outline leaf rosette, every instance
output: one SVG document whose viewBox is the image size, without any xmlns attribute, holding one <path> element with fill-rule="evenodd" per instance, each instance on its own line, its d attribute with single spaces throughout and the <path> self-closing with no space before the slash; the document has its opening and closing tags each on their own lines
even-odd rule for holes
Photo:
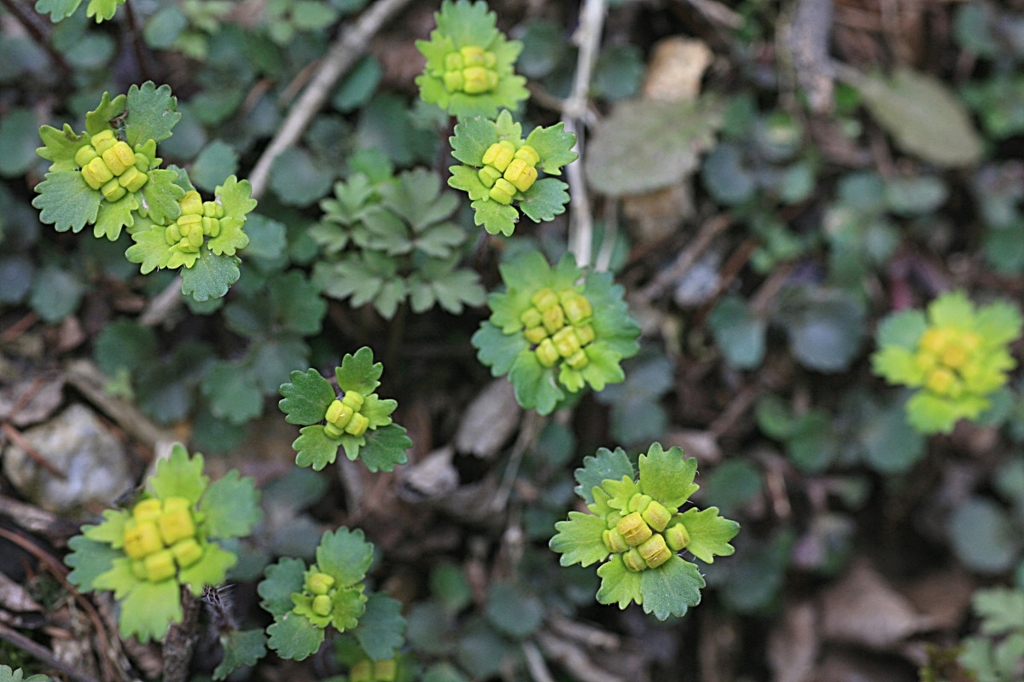
<svg viewBox="0 0 1024 682">
<path fill-rule="evenodd" d="M 503 110 L 494 122 L 482 117 L 468 118 L 457 125 L 451 138 L 452 154 L 462 165 L 450 167 L 449 185 L 468 193 L 475 213 L 475 225 L 481 225 L 491 234 L 511 235 L 521 212 L 537 223 L 551 220 L 564 211 L 569 198 L 566 184 L 552 177 L 539 178 L 539 170 L 548 175 L 561 175 L 561 168 L 576 160 L 578 154 L 571 150 L 577 140 L 574 134 L 565 132 L 562 122 L 545 128 L 537 127 L 524 139 L 521 124 L 515 122 L 508 110 Z"/>
<path fill-rule="evenodd" d="M 871 356 L 873 371 L 891 383 L 918 389 L 905 404 L 908 423 L 922 433 L 949 433 L 960 418 L 977 419 L 991 404 L 989 396 L 1006 383 L 1008 371 L 1017 365 L 1007 346 L 1021 335 L 1022 319 L 1019 310 L 1009 303 L 999 301 L 977 309 L 961 290 L 939 296 L 928 305 L 927 311 L 907 310 L 890 315 L 880 324 L 876 338 L 879 349 Z"/>
<path fill-rule="evenodd" d="M 416 46 L 426 59 L 425 71 L 416 78 L 421 99 L 429 104 L 435 104 L 456 117 L 481 116 L 493 117 L 501 107 L 514 108 L 529 96 L 525 78 L 514 73 L 514 65 L 523 48 L 522 42 L 508 40 L 496 27 L 496 16 L 483 1 L 471 3 L 466 0 L 445 0 L 435 16 L 437 28 L 431 32 L 430 41 L 418 40 Z"/>
<path fill-rule="evenodd" d="M 403 427 L 393 423 L 391 415 L 398 405 L 394 399 L 381 399 L 375 392 L 383 371 L 382 363 L 374 363 L 372 349 L 364 346 L 354 354 L 346 354 L 335 372 L 340 394 L 315 369 L 291 372 L 289 383 L 281 384 L 280 391 L 283 398 L 278 404 L 289 423 L 304 425 L 292 446 L 297 452 L 296 465 L 318 470 L 335 461 L 339 447 L 343 448 L 349 460 L 361 459 L 370 471 L 392 471 L 394 466 L 407 462 L 406 450 L 413 445 Z"/>
<path fill-rule="evenodd" d="M 195 596 L 201 596 L 204 587 L 222 582 L 238 557 L 224 548 L 216 541 L 246 536 L 261 516 L 256 488 L 251 478 L 243 478 L 234 470 L 212 484 L 203 472 L 204 457 L 198 453 L 190 458 L 183 445 L 175 444 L 170 457 L 157 463 L 156 473 L 147 480 L 145 493 L 131 510 L 106 510 L 103 523 L 83 527 L 83 534 L 71 539 L 66 564 L 74 569 L 67 578 L 82 590 L 112 590 L 120 603 L 119 628 L 124 637 L 136 636 L 143 642 L 164 637 L 170 624 L 182 622 L 180 590 L 184 586 Z"/>
<path fill-rule="evenodd" d="M 655 442 L 646 454 L 639 457 L 639 477 L 624 450 L 600 449 L 595 457 L 585 457 L 584 466 L 574 473 L 578 484 L 575 490 L 586 502 L 589 513 L 570 511 L 568 520 L 555 523 L 557 532 L 548 545 L 562 555 L 559 562 L 564 566 L 579 564 L 584 567 L 603 561 L 597 572 L 602 581 L 596 597 L 601 604 L 618 604 L 621 609 L 635 602 L 662 621 L 671 616 L 680 617 L 699 603 L 705 582 L 696 565 L 679 557 L 679 552 L 686 551 L 706 563 L 713 563 L 715 556 L 730 556 L 736 550 L 728 543 L 739 532 L 739 524 L 720 516 L 718 507 L 680 509 L 699 487 L 694 482 L 697 464 L 695 458 L 686 458 L 678 446 L 664 450 Z"/>
<path fill-rule="evenodd" d="M 499 267 L 507 290 L 489 295 L 488 304 L 492 313 L 472 338 L 479 360 L 490 368 L 494 377 L 508 373 L 518 404 L 548 415 L 570 393 L 576 393 L 588 385 L 600 392 L 606 384 L 622 382 L 625 378 L 619 362 L 638 353 L 640 327 L 629 315 L 623 288 L 613 283 L 610 273 L 585 272 L 577 267 L 573 255 L 567 254 L 552 268 L 540 252 L 530 251 Z"/>
</svg>

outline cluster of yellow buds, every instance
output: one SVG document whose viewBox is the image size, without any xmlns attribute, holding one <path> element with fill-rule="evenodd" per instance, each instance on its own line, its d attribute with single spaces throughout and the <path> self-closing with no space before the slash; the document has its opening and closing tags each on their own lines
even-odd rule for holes
<svg viewBox="0 0 1024 682">
<path fill-rule="evenodd" d="M 364 404 L 364 397 L 356 391 L 346 391 L 342 400 L 335 399 L 328 407 L 325 418 L 327 422 L 324 427 L 326 435 L 337 440 L 344 433 L 357 437 L 362 436 L 366 431 L 369 425 L 369 419 L 358 412 Z"/>
<path fill-rule="evenodd" d="M 689 534 L 675 510 L 671 510 L 649 496 L 641 493 L 634 493 L 623 512 L 613 512 L 606 517 L 608 529 L 603 532 L 602 539 L 611 552 L 623 554 L 623 561 L 628 570 L 637 572 L 650 568 L 656 568 L 669 560 L 673 554 L 682 550 L 689 544 Z"/>
<path fill-rule="evenodd" d="M 165 240 L 169 246 L 177 246 L 184 252 L 197 253 L 206 236 L 216 238 L 221 232 L 220 220 L 224 215 L 223 205 L 215 201 L 204 201 L 196 190 L 190 190 L 179 202 L 181 214 L 177 220 L 165 229 Z"/>
<path fill-rule="evenodd" d="M 586 297 L 569 288 L 557 294 L 547 287 L 537 292 L 531 299 L 533 305 L 521 314 L 520 319 L 524 326 L 524 336 L 535 346 L 534 351 L 539 362 L 545 367 L 552 367 L 562 359 L 571 369 L 580 370 L 590 362 L 583 349 L 595 339 L 595 332 L 589 323 L 592 313 L 591 305 Z"/>
<path fill-rule="evenodd" d="M 491 144 L 485 152 L 482 160 L 484 165 L 478 172 L 479 179 L 489 190 L 490 198 L 504 205 L 510 204 L 517 191 L 526 192 L 538 178 L 536 167 L 541 158 L 533 147 L 525 145 L 517 149 L 514 143 L 507 139 Z"/>
<path fill-rule="evenodd" d="M 448 54 L 445 59 L 445 70 L 442 77 L 447 92 L 462 92 L 473 95 L 491 91 L 497 86 L 499 79 L 497 71 L 497 59 L 494 53 L 477 46 L 464 46 L 459 51 Z"/>
<path fill-rule="evenodd" d="M 178 567 L 185 568 L 195 564 L 203 556 L 203 549 L 196 537 L 196 524 L 189 501 L 181 497 L 172 497 L 162 501 L 154 498 L 141 501 L 133 508 L 132 517 L 125 525 L 122 538 L 124 551 L 132 561 L 131 568 L 137 579 L 160 582 L 176 575 Z"/>
<path fill-rule="evenodd" d="M 144 154 L 134 151 L 126 142 L 116 139 L 112 130 L 107 129 L 91 136 L 90 143 L 80 148 L 75 155 L 75 162 L 87 184 L 94 190 L 99 190 L 107 200 L 112 202 L 120 199 L 128 192 L 134 193 L 141 189 L 149 179 L 147 172 L 152 160 Z"/>
<path fill-rule="evenodd" d="M 395 659 L 372 661 L 368 659 L 364 659 L 350 667 L 348 675 L 349 682 L 394 682 L 397 676 L 397 663 Z"/>
<path fill-rule="evenodd" d="M 333 608 L 333 600 L 335 579 L 328 574 L 316 571 L 312 571 L 306 575 L 305 590 L 313 596 L 311 608 L 316 615 L 323 617 L 327 617 L 331 615 Z"/>
<path fill-rule="evenodd" d="M 980 336 L 974 332 L 945 328 L 930 328 L 921 335 L 914 358 L 917 368 L 924 372 L 924 386 L 929 390 L 939 395 L 957 399 L 964 391 L 965 383 L 973 380 L 982 370 L 979 355 L 982 345 Z"/>
</svg>

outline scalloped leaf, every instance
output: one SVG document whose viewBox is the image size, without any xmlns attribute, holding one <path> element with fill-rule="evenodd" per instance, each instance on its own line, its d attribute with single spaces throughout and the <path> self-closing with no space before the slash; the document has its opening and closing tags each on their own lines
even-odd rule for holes
<svg viewBox="0 0 1024 682">
<path fill-rule="evenodd" d="M 328 381 L 312 368 L 305 372 L 293 371 L 290 375 L 290 382 L 282 384 L 279 389 L 283 397 L 277 405 L 286 415 L 286 421 L 293 424 L 304 425 L 316 424 L 324 420 L 328 408 L 336 397 L 335 391 Z"/>
<path fill-rule="evenodd" d="M 297 453 L 295 462 L 298 467 L 311 467 L 317 471 L 334 462 L 337 456 L 337 450 L 341 444 L 339 440 L 335 440 L 326 435 L 323 425 L 304 426 L 300 431 L 300 436 L 292 443 L 292 447 Z"/>
<path fill-rule="evenodd" d="M 81 4 L 82 0 L 38 0 L 35 4 L 35 10 L 41 14 L 50 14 L 50 18 L 53 23 L 57 23 L 70 16 L 74 13 Z"/>
<path fill-rule="evenodd" d="M 288 612 L 275 617 L 274 622 L 266 629 L 269 636 L 267 643 L 270 648 L 283 658 L 301 661 L 318 651 L 324 639 L 324 630 L 315 626 L 304 616 L 292 612 Z"/>
<path fill-rule="evenodd" d="M 204 525 L 210 537 L 223 539 L 248 536 L 262 516 L 262 511 L 259 506 L 260 492 L 256 489 L 254 479 L 250 477 L 241 478 L 237 470 L 231 469 L 225 476 L 214 482 L 209 486 L 200 503 L 199 510 L 205 516 Z"/>
<path fill-rule="evenodd" d="M 701 590 L 706 584 L 696 565 L 673 556 L 664 564 L 655 569 L 640 571 L 640 590 L 643 596 L 642 604 L 645 612 L 653 615 L 660 620 L 666 620 L 669 616 L 682 617 L 690 607 L 698 605 L 701 598 Z"/>
<path fill-rule="evenodd" d="M 489 191 L 479 178 L 478 173 L 478 169 L 464 165 L 458 165 L 449 167 L 450 176 L 447 182 L 450 187 L 467 192 L 471 202 L 480 201 L 489 201 Z"/>
<path fill-rule="evenodd" d="M 522 335 L 505 333 L 489 321 L 484 321 L 477 332 L 471 337 L 471 343 L 478 351 L 478 358 L 481 363 L 491 367 L 491 372 L 494 377 L 501 376 L 509 372 L 521 352 L 529 350 L 529 343 Z"/>
<path fill-rule="evenodd" d="M 102 201 L 98 210 L 93 228 L 93 233 L 96 238 L 106 237 L 109 241 L 116 241 L 124 227 L 132 228 L 136 219 L 134 213 L 141 207 L 136 194 L 125 194 L 121 199 L 114 202 Z"/>
<path fill-rule="evenodd" d="M 228 675 L 239 668 L 255 665 L 266 653 L 266 647 L 267 637 L 262 629 L 255 629 L 251 630 L 231 630 L 219 637 L 223 650 L 223 658 L 211 675 L 213 680 L 221 680 L 226 679 Z"/>
<path fill-rule="evenodd" d="M 316 565 L 318 570 L 334 577 L 338 586 L 351 586 L 362 581 L 373 560 L 373 545 L 366 541 L 361 529 L 352 530 L 342 527 L 334 531 L 325 532 L 316 551 Z"/>
<path fill-rule="evenodd" d="M 170 137 L 173 128 L 183 115 L 176 110 L 177 99 L 172 95 L 170 86 L 162 85 L 158 88 L 153 82 L 148 81 L 141 86 L 132 85 L 127 94 L 127 116 L 124 127 L 126 140 L 131 147 L 144 143 L 151 139 L 158 143 Z"/>
<path fill-rule="evenodd" d="M 337 590 L 332 599 L 331 623 L 340 633 L 355 628 L 364 612 L 367 598 L 363 591 L 363 585 Z"/>
<path fill-rule="evenodd" d="M 128 101 L 126 95 L 122 94 L 111 99 L 109 92 L 103 92 L 100 103 L 95 110 L 88 112 L 85 117 L 86 129 L 89 134 L 93 135 L 110 128 L 110 122 L 124 113 Z"/>
<path fill-rule="evenodd" d="M 345 391 L 356 391 L 365 396 L 373 392 L 380 384 L 379 379 L 383 372 L 383 366 L 381 362 L 373 363 L 373 351 L 368 347 L 364 346 L 354 354 L 344 354 L 341 366 L 336 369 L 336 377 L 340 388 Z"/>
<path fill-rule="evenodd" d="M 406 435 L 406 429 L 396 424 L 392 424 L 365 433 L 365 442 L 359 450 L 359 458 L 371 472 L 383 471 L 388 472 L 392 471 L 396 465 L 404 464 L 408 461 L 407 450 L 412 447 L 413 443 Z"/>
<path fill-rule="evenodd" d="M 292 593 L 300 593 L 303 588 L 306 565 L 302 560 L 289 557 L 282 557 L 277 563 L 267 566 L 264 572 L 266 577 L 259 583 L 257 591 L 261 599 L 260 606 L 273 615 L 277 616 L 285 614 L 294 608 L 294 603 L 291 597 Z"/>
<path fill-rule="evenodd" d="M 48 224 L 53 224 L 55 229 L 61 233 L 70 229 L 77 234 L 85 225 L 95 222 L 103 197 L 86 183 L 80 172 L 76 170 L 61 170 L 47 173 L 45 179 L 34 188 L 38 195 L 32 200 L 32 205 L 40 210 L 39 221 Z"/>
<path fill-rule="evenodd" d="M 740 525 L 736 522 L 719 516 L 719 509 L 715 507 L 709 507 L 703 510 L 692 508 L 682 514 L 681 519 L 690 536 L 690 541 L 685 549 L 702 561 L 709 564 L 713 563 L 715 556 L 730 556 L 735 552 L 735 548 L 728 543 L 739 533 Z"/>
<path fill-rule="evenodd" d="M 63 128 L 59 130 L 48 125 L 44 125 L 39 128 L 39 134 L 44 146 L 36 149 L 36 153 L 42 158 L 52 162 L 48 172 L 68 170 L 76 170 L 77 166 L 74 157 L 78 150 L 87 143 L 84 135 L 80 135 L 74 132 L 70 125 L 65 123 Z"/>
<path fill-rule="evenodd" d="M 139 264 L 141 274 L 146 275 L 154 269 L 167 267 L 171 257 L 171 253 L 166 242 L 164 226 L 154 225 L 147 229 L 133 231 L 131 236 L 135 243 L 125 251 L 125 256 L 128 261 Z"/>
<path fill-rule="evenodd" d="M 358 625 L 350 633 L 355 636 L 363 650 L 372 660 L 388 660 L 393 658 L 405 642 L 406 621 L 401 614 L 402 604 L 398 600 L 381 593 L 370 594 L 365 605 L 365 610 L 359 619 Z"/>
<path fill-rule="evenodd" d="M 916 349 L 917 343 L 927 327 L 927 320 L 923 311 L 915 309 L 908 309 L 888 315 L 881 321 L 876 333 L 876 341 L 879 347 L 892 346 L 897 346 L 907 349 Z"/>
<path fill-rule="evenodd" d="M 71 551 L 64 559 L 64 563 L 73 569 L 67 576 L 69 581 L 83 591 L 89 591 L 94 589 L 94 581 L 101 575 L 111 570 L 114 560 L 125 556 L 122 552 L 103 542 L 99 542 L 79 534 L 71 538 L 67 544 Z"/>
<path fill-rule="evenodd" d="M 613 451 L 606 448 L 599 448 L 594 456 L 588 456 L 583 459 L 583 467 L 575 469 L 574 477 L 578 484 L 573 491 L 589 504 L 595 503 L 593 489 L 600 487 L 605 480 L 617 481 L 626 478 L 633 480 L 636 474 L 628 455 L 622 448 L 617 448 Z"/>
<path fill-rule="evenodd" d="M 204 459 L 202 455 L 197 453 L 190 457 L 185 447 L 179 443 L 175 443 L 168 458 L 159 460 L 156 465 L 156 473 L 148 479 L 147 488 L 157 497 L 164 500 L 171 497 L 184 497 L 193 505 L 197 504 L 209 484 L 209 477 L 203 474 Z"/>
<path fill-rule="evenodd" d="M 180 273 L 182 281 L 182 293 L 193 298 L 196 302 L 202 302 L 216 298 L 222 298 L 233 284 L 239 279 L 240 273 L 238 265 L 241 261 L 237 256 L 217 256 L 210 252 L 204 244 L 200 251 L 200 256 L 196 261 L 194 266 L 183 268 Z"/>
<path fill-rule="evenodd" d="M 678 508 L 700 487 L 694 481 L 697 468 L 696 458 L 686 458 L 681 447 L 675 445 L 666 452 L 658 442 L 651 445 L 646 455 L 641 455 L 638 462 L 639 468 L 639 482 L 644 493 L 649 495 L 668 507 Z"/>
<path fill-rule="evenodd" d="M 488 233 L 495 235 L 500 233 L 507 237 L 511 236 L 514 231 L 519 215 L 517 210 L 512 205 L 504 205 L 489 199 L 480 199 L 472 202 L 471 207 L 475 210 L 474 223 L 478 226 L 483 226 Z"/>
<path fill-rule="evenodd" d="M 179 175 L 176 170 L 168 169 L 153 169 L 148 172 L 149 180 L 142 188 L 139 209 L 140 214 L 151 219 L 156 224 L 168 224 L 180 217 L 180 209 L 179 200 L 184 197 L 185 191 L 179 184 Z"/>
<path fill-rule="evenodd" d="M 478 117 L 463 119 L 454 127 L 453 134 L 449 139 L 452 149 L 452 156 L 463 163 L 478 168 L 483 167 L 483 155 L 489 147 L 498 141 L 498 134 L 494 123 L 486 118 Z"/>
<path fill-rule="evenodd" d="M 238 561 L 237 555 L 212 542 L 205 546 L 203 554 L 199 561 L 186 568 L 180 570 L 178 576 L 181 583 L 188 586 L 193 596 L 200 596 L 205 586 L 214 586 L 224 581 L 228 572 Z"/>
<path fill-rule="evenodd" d="M 631 602 L 643 603 L 643 598 L 641 590 L 641 573 L 629 571 L 623 562 L 621 555 L 616 554 L 607 562 L 601 565 L 597 571 L 597 575 L 602 579 L 596 598 L 600 604 L 613 604 L 617 603 L 620 609 L 625 609 Z"/>
<path fill-rule="evenodd" d="M 513 385 L 517 402 L 525 409 L 536 409 L 539 415 L 551 414 L 558 402 L 566 396 L 556 383 L 554 371 L 543 367 L 532 352 L 525 352 L 518 355 L 509 373 L 509 380 Z"/>
<path fill-rule="evenodd" d="M 533 129 L 526 139 L 525 144 L 530 145 L 538 154 L 541 160 L 540 164 L 543 171 L 550 175 L 560 175 L 560 169 L 576 160 L 579 156 L 573 149 L 577 139 L 575 134 L 564 132 L 564 123 L 560 122 L 554 125 L 543 128 L 539 127 Z"/>
<path fill-rule="evenodd" d="M 568 185 L 561 181 L 553 178 L 544 178 L 535 182 L 521 197 L 518 204 L 520 211 L 538 223 L 553 220 L 555 216 L 565 213 L 565 206 L 569 202 Z"/>
<path fill-rule="evenodd" d="M 120 604 L 119 630 L 124 639 L 135 635 L 141 643 L 146 643 L 151 639 L 160 640 L 165 636 L 170 625 L 182 622 L 183 617 L 178 583 L 173 580 L 167 580 L 157 583 L 139 581 Z"/>
<path fill-rule="evenodd" d="M 603 534 L 607 527 L 604 518 L 575 511 L 569 511 L 569 520 L 556 522 L 555 527 L 558 532 L 549 540 L 549 547 L 554 551 L 561 554 L 560 565 L 567 566 L 578 563 L 584 567 L 603 560 L 611 553 L 603 540 Z"/>
</svg>

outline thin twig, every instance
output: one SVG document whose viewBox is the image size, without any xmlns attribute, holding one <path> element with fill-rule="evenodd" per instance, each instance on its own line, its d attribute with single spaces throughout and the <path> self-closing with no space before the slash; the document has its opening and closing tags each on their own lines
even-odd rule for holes
<svg viewBox="0 0 1024 682">
<path fill-rule="evenodd" d="M 694 264 L 702 253 L 712 244 L 713 240 L 731 224 L 732 220 L 731 216 L 727 214 L 718 214 L 703 225 L 697 235 L 685 250 L 681 252 L 672 265 L 658 274 L 653 280 L 636 294 L 636 301 L 646 303 L 660 295 L 670 286 L 681 278 Z"/>
<path fill-rule="evenodd" d="M 512 448 L 511 454 L 500 484 L 492 499 L 491 510 L 496 511 L 503 510 L 507 504 L 514 483 L 525 451 L 535 442 L 545 421 L 545 419 L 533 411 L 528 411 L 525 415 L 521 426 L 519 435 Z"/>
<path fill-rule="evenodd" d="M 536 644 L 528 640 L 521 645 L 530 675 L 534 682 L 555 682 L 555 678 L 552 675 L 546 664 L 543 656 Z"/>
<path fill-rule="evenodd" d="M 595 262 L 595 271 L 602 272 L 609 270 L 618 237 L 618 200 L 610 196 L 605 202 L 604 221 L 601 244 Z"/>
<path fill-rule="evenodd" d="M 48 649 L 16 631 L 0 622 L 0 638 L 14 646 L 28 653 L 46 665 L 56 670 L 79 682 L 99 682 L 94 678 L 81 672 L 61 661 Z"/>
<path fill-rule="evenodd" d="M 0 0 L 0 2 L 18 21 L 26 30 L 34 42 L 42 48 L 54 62 L 65 77 L 72 74 L 73 70 L 64 58 L 64 56 L 55 49 L 49 38 L 33 20 L 32 16 L 15 0 Z"/>
<path fill-rule="evenodd" d="M 577 134 L 576 148 L 579 158 L 565 168 L 570 190 L 570 223 L 569 250 L 574 254 L 579 265 L 584 268 L 590 263 L 593 235 L 593 220 L 582 167 L 585 145 L 584 122 L 588 106 L 588 97 L 591 78 L 601 38 L 606 10 L 605 0 L 585 0 L 581 9 L 579 26 L 574 38 L 579 46 L 576 74 L 571 95 L 563 104 L 563 119 L 565 132 Z"/>
<path fill-rule="evenodd" d="M 124 7 L 130 34 L 136 59 L 138 62 L 140 72 L 143 80 L 154 80 L 148 62 L 146 53 L 143 48 L 143 41 L 142 34 L 132 4 L 131 0 L 125 0 Z"/>
<path fill-rule="evenodd" d="M 262 195 L 268 184 L 270 168 L 273 162 L 283 151 L 296 143 L 310 122 L 321 109 L 339 78 L 352 67 L 363 52 L 367 43 L 393 15 L 397 13 L 410 0 L 378 0 L 371 8 L 362 14 L 357 22 L 341 34 L 321 63 L 318 70 L 257 162 L 248 178 L 252 186 L 252 196 L 256 198 Z"/>
<path fill-rule="evenodd" d="M 55 477 L 63 481 L 67 480 L 66 474 L 58 468 L 43 455 L 23 436 L 21 432 L 8 422 L 2 422 L 0 425 L 0 431 L 18 447 L 22 449 L 34 462 L 43 468 Z"/>
</svg>

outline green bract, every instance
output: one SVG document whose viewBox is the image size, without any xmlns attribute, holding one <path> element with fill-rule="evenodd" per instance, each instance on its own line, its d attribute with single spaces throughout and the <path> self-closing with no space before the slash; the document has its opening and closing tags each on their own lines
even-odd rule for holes
<svg viewBox="0 0 1024 682">
<path fill-rule="evenodd" d="M 416 78 L 422 101 L 434 104 L 456 116 L 494 116 L 501 107 L 514 108 L 530 95 L 525 87 L 526 78 L 514 74 L 513 67 L 523 47 L 519 41 L 508 41 L 496 27 L 496 17 L 482 1 L 473 3 L 463 0 L 456 2 L 446 0 L 435 14 L 437 29 L 432 32 L 430 41 L 417 40 L 416 46 L 427 59 L 424 73 Z"/>
<path fill-rule="evenodd" d="M 67 578 L 82 590 L 113 590 L 115 598 L 120 599 L 120 630 L 123 637 L 136 636 L 142 641 L 163 638 L 170 624 L 181 622 L 180 588 L 186 585 L 194 596 L 200 596 L 204 587 L 221 583 L 238 558 L 213 541 L 246 536 L 262 514 L 252 478 L 241 478 L 234 470 L 212 484 L 202 472 L 204 460 L 200 453 L 190 458 L 183 445 L 176 444 L 169 458 L 158 462 L 155 475 L 147 480 L 146 492 L 131 510 L 107 510 L 101 524 L 83 527 L 83 534 L 69 541 L 72 552 L 65 561 L 73 570 Z"/>
<path fill-rule="evenodd" d="M 50 13 L 52 22 L 57 23 L 70 16 L 76 11 L 81 4 L 82 0 L 37 0 L 35 8 L 40 14 Z M 90 0 L 86 12 L 88 18 L 94 18 L 97 23 L 112 19 L 118 7 L 124 4 L 126 0 Z"/>
<path fill-rule="evenodd" d="M 24 671 L 20 668 L 15 670 L 6 665 L 0 665 L 0 682 L 51 682 L 51 678 L 42 674 L 37 674 L 27 677 L 23 677 Z"/>
<path fill-rule="evenodd" d="M 940 296 L 928 305 L 927 314 L 918 310 L 908 310 L 890 315 L 880 325 L 877 335 L 878 350 L 872 356 L 873 371 L 892 384 L 900 384 L 919 389 L 908 401 L 906 407 L 908 422 L 921 433 L 949 432 L 960 418 L 975 419 L 990 405 L 989 396 L 1006 383 L 1008 371 L 1017 366 L 1007 346 L 1021 335 L 1022 319 L 1016 307 L 1008 303 L 998 302 L 976 309 L 964 292 L 958 291 Z"/>
<path fill-rule="evenodd" d="M 521 125 L 513 120 L 509 111 L 503 110 L 495 122 L 478 116 L 457 124 L 451 137 L 452 155 L 464 165 L 450 167 L 451 176 L 447 182 L 450 186 L 467 192 L 475 212 L 475 224 L 484 226 L 489 233 L 511 236 L 521 211 L 535 222 L 549 221 L 563 212 L 569 197 L 566 184 L 553 178 L 538 179 L 538 170 L 550 175 L 560 175 L 560 169 L 578 158 L 572 148 L 577 140 L 574 134 L 564 132 L 562 122 L 546 128 L 536 128 L 523 140 Z M 518 203 L 518 211 L 512 202 Z"/>
<path fill-rule="evenodd" d="M 283 399 L 278 403 L 289 423 L 304 425 L 292 447 L 297 451 L 296 464 L 318 470 L 335 461 L 339 446 L 344 448 L 346 456 L 352 461 L 359 457 L 371 471 L 392 471 L 395 465 L 407 462 L 406 451 L 412 444 L 403 427 L 393 424 L 390 416 L 397 406 L 395 399 L 383 400 L 375 393 L 383 368 L 381 363 L 374 363 L 372 349 L 364 346 L 354 354 L 346 354 L 336 372 L 336 379 L 342 394 L 336 394 L 334 388 L 314 369 L 291 372 L 291 382 L 280 386 Z"/>
<path fill-rule="evenodd" d="M 589 513 L 569 512 L 569 520 L 556 523 L 557 533 L 550 542 L 550 547 L 562 555 L 560 563 L 565 566 L 578 563 L 584 567 L 604 560 L 597 572 L 602 581 L 596 597 L 601 604 L 617 603 L 622 609 L 634 601 L 659 619 L 684 615 L 688 608 L 698 604 L 705 583 L 696 565 L 681 558 L 677 553 L 686 550 L 705 563 L 712 563 L 715 556 L 729 556 L 735 552 L 729 541 L 739 532 L 739 524 L 719 516 L 718 508 L 679 510 L 699 487 L 693 482 L 697 466 L 695 458 L 685 458 L 681 448 L 673 447 L 666 451 L 655 442 L 646 454 L 639 457 L 639 479 L 625 451 L 600 449 L 595 457 L 584 458 L 584 467 L 576 471 L 577 492 L 586 502 Z"/>
<path fill-rule="evenodd" d="M 607 384 L 621 382 L 625 378 L 619 362 L 638 353 L 640 326 L 629 316 L 621 285 L 615 285 L 609 273 L 585 272 L 577 267 L 573 256 L 567 253 L 553 269 L 539 252 L 530 250 L 500 268 L 507 291 L 490 295 L 487 302 L 493 314 L 472 337 L 480 361 L 490 367 L 494 377 L 508 373 L 519 404 L 528 409 L 535 408 L 541 414 L 549 414 L 565 395 L 564 390 L 574 394 L 588 384 L 598 392 Z"/>
</svg>

